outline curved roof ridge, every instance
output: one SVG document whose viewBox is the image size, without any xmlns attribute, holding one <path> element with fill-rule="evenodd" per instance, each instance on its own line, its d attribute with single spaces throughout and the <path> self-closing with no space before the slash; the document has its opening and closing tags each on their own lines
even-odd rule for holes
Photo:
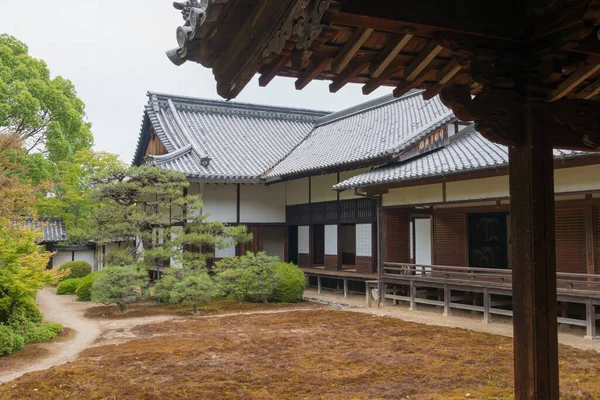
<svg viewBox="0 0 600 400">
<path fill-rule="evenodd" d="M 381 97 L 357 105 L 325 116 L 317 120 L 316 128 L 318 127 L 347 118 L 351 116 L 373 110 L 374 109 L 379 108 L 393 102 L 403 100 L 424 92 L 421 90 L 412 90 L 400 97 L 396 97 L 392 94 L 385 95 Z"/>
<path fill-rule="evenodd" d="M 182 147 L 173 152 L 162 155 L 156 155 L 148 156 L 154 163 L 159 165 L 173 160 L 178 158 L 183 155 L 185 155 L 194 150 L 192 143 Z"/>
<path fill-rule="evenodd" d="M 327 111 L 299 108 L 285 107 L 238 102 L 226 101 L 167 94 L 148 91 L 147 95 L 151 98 L 157 101 L 166 101 L 170 100 L 190 107 L 198 107 L 207 108 L 214 112 L 220 111 L 226 113 L 255 114 L 263 115 L 267 114 L 274 118 L 286 118 L 295 119 L 292 117 L 310 119 L 315 120 L 331 113 L 331 111 Z"/>
</svg>

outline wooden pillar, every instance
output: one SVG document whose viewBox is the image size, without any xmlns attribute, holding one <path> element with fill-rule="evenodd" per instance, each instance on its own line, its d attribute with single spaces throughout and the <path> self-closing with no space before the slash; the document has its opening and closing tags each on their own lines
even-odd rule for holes
<svg viewBox="0 0 600 400">
<path fill-rule="evenodd" d="M 595 274 L 595 263 L 596 265 L 595 256 L 596 258 L 595 249 L 595 244 L 596 240 L 595 236 L 596 232 L 595 219 L 595 210 L 591 195 L 586 195 L 585 212 L 585 219 L 586 241 L 586 262 L 587 268 L 586 272 L 589 274 Z"/>
<path fill-rule="evenodd" d="M 317 279 L 318 285 L 317 283 L 318 294 L 321 294 L 322 293 L 322 289 L 321 276 L 317 275 Z"/>
<path fill-rule="evenodd" d="M 491 322 L 491 316 L 490 312 L 491 304 L 491 296 L 489 293 L 487 288 L 484 288 L 483 297 L 483 302 L 484 312 L 483 323 L 488 324 Z"/>
<path fill-rule="evenodd" d="M 556 275 L 554 211 L 553 155 L 550 132 L 545 129 L 545 122 L 550 116 L 544 114 L 542 104 L 530 102 L 525 107 L 522 123 L 522 142 L 509 147 L 509 167 L 511 206 L 510 216 L 512 241 L 514 338 L 515 358 L 515 400 L 532 399 L 559 400 Z"/>
<path fill-rule="evenodd" d="M 586 334 L 585 339 L 590 340 L 595 340 L 597 336 L 596 321 L 596 311 L 595 306 L 592 301 L 592 299 L 588 299 L 586 302 Z"/>
<path fill-rule="evenodd" d="M 343 288 L 344 298 L 347 298 L 348 296 L 348 281 L 345 277 L 343 280 Z"/>
<path fill-rule="evenodd" d="M 409 287 L 410 292 L 409 297 L 410 300 L 409 305 L 409 309 L 410 311 L 414 311 L 416 308 L 416 304 L 415 300 L 416 296 L 416 290 L 413 279 L 412 281 L 411 279 Z"/>
<path fill-rule="evenodd" d="M 444 287 L 443 301 L 444 299 L 444 309 L 443 316 L 447 317 L 451 315 L 450 307 L 451 297 L 451 292 L 450 288 L 446 285 Z"/>
</svg>

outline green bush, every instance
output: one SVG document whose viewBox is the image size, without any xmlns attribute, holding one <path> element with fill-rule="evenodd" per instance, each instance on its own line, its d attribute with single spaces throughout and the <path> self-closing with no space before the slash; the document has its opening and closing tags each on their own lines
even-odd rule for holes
<svg viewBox="0 0 600 400">
<path fill-rule="evenodd" d="M 69 279 L 78 278 L 82 278 L 92 273 L 92 266 L 88 263 L 84 261 L 71 261 L 73 262 L 68 262 L 59 266 L 57 270 L 60 271 L 70 270 L 70 273 L 65 277 L 60 280 L 62 281 Z"/>
<path fill-rule="evenodd" d="M 292 264 L 283 263 L 276 257 L 272 257 L 263 252 L 255 254 L 249 252 L 244 256 L 225 259 L 215 264 L 216 279 L 227 295 L 234 296 L 240 301 L 259 302 L 297 302 L 301 300 L 305 285 L 305 280 L 303 271 Z"/>
<path fill-rule="evenodd" d="M 20 303 L 14 310 L 13 314 L 22 314 L 23 318 L 32 323 L 37 324 L 41 323 L 43 319 L 43 314 L 39 310 L 33 299 L 26 299 Z"/>
<path fill-rule="evenodd" d="M 22 336 L 25 342 L 25 343 L 40 342 L 52 339 L 62 332 L 64 328 L 61 324 L 53 323 L 43 323 L 41 324 L 33 325 L 26 331 L 22 333 Z"/>
<path fill-rule="evenodd" d="M 24 338 L 16 333 L 11 327 L 5 326 L 0 326 L 0 355 L 4 355 L 9 354 L 22 349 L 25 343 Z"/>
<path fill-rule="evenodd" d="M 294 264 L 278 262 L 273 266 L 273 270 L 276 279 L 276 283 L 271 296 L 270 297 L 270 301 L 284 303 L 288 303 L 301 302 L 305 287 L 305 276 L 303 271 Z"/>
<path fill-rule="evenodd" d="M 80 279 L 77 287 L 75 292 L 78 301 L 91 301 L 91 297 L 92 287 L 95 279 L 98 273 L 94 273 L 86 276 Z"/>
<path fill-rule="evenodd" d="M 135 266 L 111 266 L 103 269 L 101 273 L 97 275 L 93 283 L 91 300 L 107 304 L 116 304 L 121 313 L 125 311 L 127 304 L 137 301 L 142 295 L 144 289 L 148 284 L 149 279 L 147 271 L 141 271 Z"/>
<path fill-rule="evenodd" d="M 59 295 L 72 295 L 76 294 L 76 291 L 80 283 L 83 278 L 72 278 L 64 280 L 63 281 L 59 283 L 56 290 L 56 294 Z"/>
</svg>

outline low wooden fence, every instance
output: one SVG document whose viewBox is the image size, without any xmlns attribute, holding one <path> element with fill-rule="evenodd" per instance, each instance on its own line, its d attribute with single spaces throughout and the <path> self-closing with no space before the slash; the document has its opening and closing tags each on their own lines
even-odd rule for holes
<svg viewBox="0 0 600 400">
<path fill-rule="evenodd" d="M 408 302 L 411 310 L 415 310 L 417 303 L 443 307 L 445 315 L 449 315 L 452 308 L 483 313 L 483 323 L 490 323 L 492 315 L 512 316 L 511 304 L 512 290 L 512 271 L 495 269 L 396 263 L 384 263 L 384 270 L 382 275 L 384 299 Z M 570 303 L 585 305 L 586 320 L 568 317 L 566 305 L 557 321 L 562 324 L 586 327 L 586 339 L 596 339 L 596 321 L 600 316 L 596 312 L 596 306 L 600 305 L 600 275 L 565 273 L 557 273 L 557 292 L 558 300 L 563 306 Z M 469 299 L 464 293 L 480 294 L 483 300 L 478 302 L 473 296 L 470 303 L 464 301 Z M 430 293 L 425 297 L 419 296 L 423 292 Z M 431 296 L 431 289 L 437 290 L 435 294 Z"/>
</svg>

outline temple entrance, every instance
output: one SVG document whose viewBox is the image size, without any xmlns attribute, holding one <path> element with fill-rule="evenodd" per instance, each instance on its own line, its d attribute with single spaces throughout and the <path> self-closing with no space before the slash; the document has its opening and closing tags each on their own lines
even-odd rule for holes
<svg viewBox="0 0 600 400">
<path fill-rule="evenodd" d="M 508 241 L 507 214 L 503 213 L 491 213 L 487 214 L 468 214 L 468 235 L 469 257 L 469 263 L 470 267 L 487 268 L 508 269 Z"/>
</svg>

